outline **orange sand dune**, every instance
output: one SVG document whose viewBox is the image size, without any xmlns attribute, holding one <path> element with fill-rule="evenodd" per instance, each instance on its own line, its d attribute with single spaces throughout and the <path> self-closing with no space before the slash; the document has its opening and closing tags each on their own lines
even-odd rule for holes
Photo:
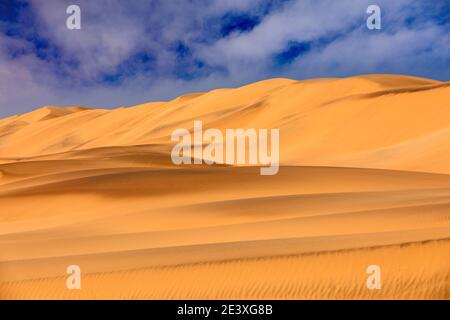
<svg viewBox="0 0 450 320">
<path fill-rule="evenodd" d="M 233 89 L 223 89 L 183 96 L 168 102 L 157 102 L 111 110 L 96 110 L 83 107 L 44 107 L 27 114 L 0 119 L 0 299 L 105 299 L 215 299 L 285 299 L 450 299 L 450 84 L 432 80 L 394 75 L 370 75 L 344 79 L 319 79 L 302 81 L 272 79 Z M 280 170 L 276 176 L 260 176 L 258 167 L 190 165 L 178 167 L 172 164 L 170 134 L 177 128 L 192 129 L 194 120 L 203 120 L 203 128 L 280 128 Z M 66 286 L 66 267 L 78 264 L 82 271 L 82 290 L 68 290 Z M 382 272 L 382 289 L 370 291 L 366 285 L 368 265 L 379 265 Z"/>
</svg>

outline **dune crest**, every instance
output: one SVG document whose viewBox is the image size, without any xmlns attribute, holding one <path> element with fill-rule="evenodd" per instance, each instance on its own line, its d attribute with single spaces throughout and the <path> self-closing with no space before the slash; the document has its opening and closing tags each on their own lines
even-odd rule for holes
<svg viewBox="0 0 450 320">
<path fill-rule="evenodd" d="M 0 119 L 0 298 L 100 299 L 104 298 L 169 299 L 406 299 L 450 299 L 450 84 L 433 80 L 395 75 L 364 75 L 345 79 L 315 79 L 300 81 L 288 79 L 270 79 L 240 87 L 185 95 L 167 102 L 155 102 L 109 110 L 101 110 L 82 107 L 44 107 L 29 113 Z M 228 128 L 280 129 L 280 169 L 275 176 L 260 176 L 256 166 L 193 165 L 175 166 L 171 160 L 171 133 L 178 128 L 192 129 L 195 120 L 202 121 L 204 128 L 217 128 L 223 132 Z M 80 265 L 83 281 L 82 290 L 68 290 L 65 285 L 67 265 Z M 366 288 L 367 265 L 380 265 L 383 282 L 381 291 Z"/>
<path fill-rule="evenodd" d="M 178 128 L 192 128 L 194 120 L 201 120 L 206 128 L 279 128 L 281 132 L 281 164 L 294 165 L 358 166 L 376 168 L 444 173 L 450 173 L 450 163 L 444 158 L 431 162 L 416 163 L 415 158 L 425 158 L 434 151 L 411 148 L 409 157 L 402 159 L 403 146 L 419 144 L 426 137 L 428 145 L 447 145 L 450 113 L 449 99 L 450 89 L 448 83 L 412 77 L 381 75 L 369 75 L 343 79 L 325 79 L 298 81 L 286 79 L 266 80 L 235 89 L 213 91 L 206 93 L 186 95 L 168 102 L 148 104 L 112 110 L 96 110 L 77 107 L 44 107 L 24 115 L 6 119 L 0 122 L 0 158 L 28 158 L 71 151 L 113 146 L 170 144 L 170 133 Z M 384 155 L 381 165 L 379 153 Z M 24 148 L 26 142 L 29 146 Z"/>
</svg>

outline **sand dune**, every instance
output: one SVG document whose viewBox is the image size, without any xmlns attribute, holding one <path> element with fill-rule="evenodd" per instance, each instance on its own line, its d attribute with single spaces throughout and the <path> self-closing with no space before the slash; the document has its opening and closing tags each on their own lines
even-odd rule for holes
<svg viewBox="0 0 450 320">
<path fill-rule="evenodd" d="M 267 80 L 235 89 L 223 89 L 183 96 L 168 102 L 157 102 L 111 110 L 97 110 L 84 107 L 44 107 L 27 114 L 0 119 L 0 299 L 34 298 L 69 299 L 135 298 L 194 299 L 234 298 L 315 299 L 319 298 L 450 299 L 450 84 L 426 79 L 389 75 L 371 75 L 344 79 L 320 79 L 301 81 L 282 79 Z M 258 166 L 173 166 L 170 157 L 172 131 L 178 128 L 192 129 L 194 120 L 202 120 L 204 128 L 280 128 L 280 170 L 276 176 L 260 176 Z M 67 290 L 65 283 L 67 265 L 78 264 L 82 270 L 82 290 Z M 382 270 L 383 287 L 380 291 L 366 288 L 366 267 L 378 264 Z"/>
</svg>

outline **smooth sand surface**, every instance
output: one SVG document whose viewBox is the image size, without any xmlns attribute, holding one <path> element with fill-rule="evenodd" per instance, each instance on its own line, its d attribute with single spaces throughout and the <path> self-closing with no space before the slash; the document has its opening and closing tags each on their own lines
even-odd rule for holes
<svg viewBox="0 0 450 320">
<path fill-rule="evenodd" d="M 0 119 L 0 299 L 319 299 L 450 299 L 450 84 L 426 79 L 389 75 L 369 75 L 343 79 L 320 79 L 300 81 L 285 79 L 266 80 L 235 89 L 222 89 L 186 95 L 168 102 L 157 102 L 111 110 L 97 110 L 84 107 L 43 107 L 27 114 Z M 170 154 L 173 144 L 169 137 L 176 128 L 192 129 L 194 120 L 203 120 L 203 128 L 280 128 L 280 169 L 278 175 L 261 177 L 259 167 L 212 165 L 172 165 Z M 66 267 L 79 264 L 82 271 L 82 290 L 67 290 Z M 380 265 L 382 273 L 382 290 L 369 290 L 366 285 L 368 265 Z"/>
</svg>

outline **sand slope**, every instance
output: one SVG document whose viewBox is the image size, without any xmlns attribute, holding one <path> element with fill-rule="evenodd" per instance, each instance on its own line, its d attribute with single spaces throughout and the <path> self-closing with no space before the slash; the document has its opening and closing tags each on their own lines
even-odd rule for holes
<svg viewBox="0 0 450 320">
<path fill-rule="evenodd" d="M 449 299 L 450 290 L 450 85 L 432 80 L 392 75 L 370 75 L 344 79 L 322 79 L 302 81 L 272 79 L 233 89 L 223 89 L 183 96 L 169 102 L 158 102 L 111 110 L 96 110 L 83 107 L 44 107 L 27 114 L 0 119 L 0 298 L 74 298 L 166 298 L 170 299 L 255 298 L 326 298 Z M 204 128 L 280 128 L 280 169 L 276 176 L 260 176 L 258 167 L 205 166 L 174 166 L 170 159 L 170 133 L 177 128 L 192 128 L 194 120 L 202 120 Z M 67 265 L 78 264 L 83 271 L 82 290 L 68 290 L 65 285 Z M 374 263 L 382 268 L 382 290 L 368 290 L 366 286 L 366 267 Z"/>
</svg>

